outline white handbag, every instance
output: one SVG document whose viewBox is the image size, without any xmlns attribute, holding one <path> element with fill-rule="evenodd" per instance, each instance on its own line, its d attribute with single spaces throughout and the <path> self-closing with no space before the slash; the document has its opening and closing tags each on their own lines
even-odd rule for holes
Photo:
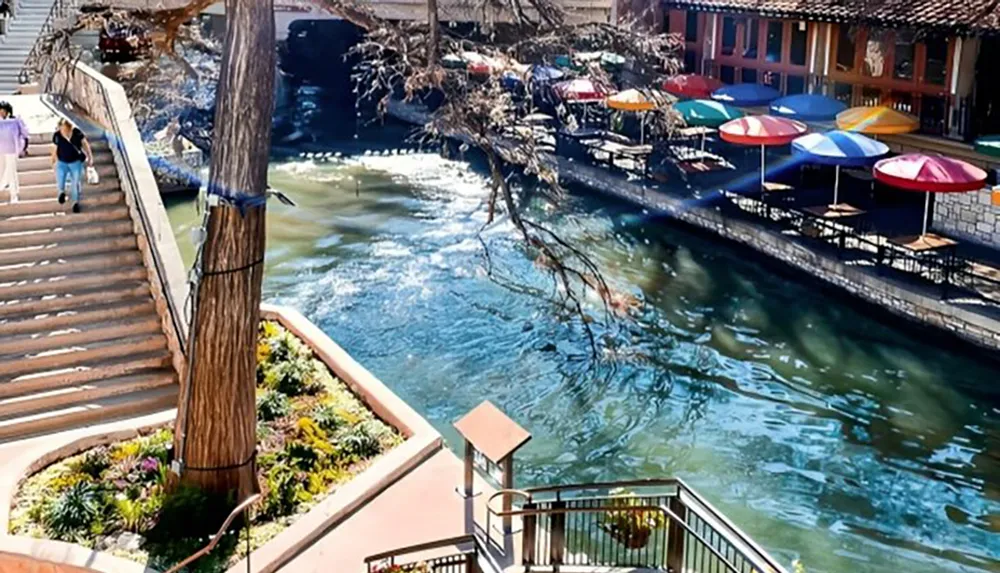
<svg viewBox="0 0 1000 573">
<path fill-rule="evenodd" d="M 86 180 L 89 185 L 98 185 L 100 181 L 99 175 L 96 169 L 92 166 L 88 166 L 86 169 Z"/>
</svg>

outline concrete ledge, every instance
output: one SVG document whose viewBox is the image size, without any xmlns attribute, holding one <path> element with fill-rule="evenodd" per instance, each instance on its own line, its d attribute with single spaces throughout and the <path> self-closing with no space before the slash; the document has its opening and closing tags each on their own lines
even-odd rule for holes
<svg viewBox="0 0 1000 573">
<path fill-rule="evenodd" d="M 94 571 L 108 573 L 158 573 L 142 564 L 105 553 L 91 550 L 76 544 L 57 541 L 14 536 L 8 536 L 3 539 L 3 549 L 0 553 L 0 570 L 4 573 L 86 573 Z"/>
</svg>

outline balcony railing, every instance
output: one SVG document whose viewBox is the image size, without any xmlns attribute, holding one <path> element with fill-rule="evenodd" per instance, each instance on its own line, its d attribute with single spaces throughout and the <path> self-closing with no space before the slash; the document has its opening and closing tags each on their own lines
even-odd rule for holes
<svg viewBox="0 0 1000 573">
<path fill-rule="evenodd" d="M 370 556 L 365 559 L 365 564 L 369 573 L 479 573 L 478 560 L 480 547 L 475 535 L 469 534 L 462 536 L 438 540 L 397 549 Z"/>
</svg>

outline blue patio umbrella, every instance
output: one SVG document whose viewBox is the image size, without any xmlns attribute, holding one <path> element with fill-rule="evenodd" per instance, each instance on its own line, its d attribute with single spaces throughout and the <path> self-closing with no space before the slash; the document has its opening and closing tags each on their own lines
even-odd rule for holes
<svg viewBox="0 0 1000 573">
<path fill-rule="evenodd" d="M 770 112 L 774 115 L 802 121 L 832 121 L 836 119 L 837 114 L 847 109 L 847 105 L 837 100 L 821 94 L 798 94 L 780 98 L 770 103 Z"/>
<path fill-rule="evenodd" d="M 801 156 L 813 163 L 836 166 L 834 193 L 834 204 L 837 204 L 839 188 L 840 167 L 867 167 L 890 152 L 887 145 L 856 132 L 831 131 L 826 133 L 811 133 L 795 139 L 791 145 L 794 154 Z"/>
<path fill-rule="evenodd" d="M 512 92 L 520 90 L 524 85 L 522 80 L 516 72 L 509 70 L 503 73 L 500 79 L 501 85 L 507 90 Z"/>
<path fill-rule="evenodd" d="M 780 92 L 768 86 L 759 84 L 745 83 L 730 85 L 724 86 L 712 92 L 712 99 L 728 104 L 739 107 L 754 107 L 766 105 L 781 96 Z"/>
</svg>

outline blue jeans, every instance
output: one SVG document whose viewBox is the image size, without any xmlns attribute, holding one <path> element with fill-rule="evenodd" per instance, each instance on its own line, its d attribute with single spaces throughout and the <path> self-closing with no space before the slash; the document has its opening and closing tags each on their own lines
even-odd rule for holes
<svg viewBox="0 0 1000 573">
<path fill-rule="evenodd" d="M 80 198 L 84 169 L 84 162 L 80 161 L 69 163 L 57 161 L 56 170 L 57 186 L 59 193 L 66 193 L 67 181 L 71 187 L 69 193 L 72 204 L 78 202 Z"/>
</svg>

